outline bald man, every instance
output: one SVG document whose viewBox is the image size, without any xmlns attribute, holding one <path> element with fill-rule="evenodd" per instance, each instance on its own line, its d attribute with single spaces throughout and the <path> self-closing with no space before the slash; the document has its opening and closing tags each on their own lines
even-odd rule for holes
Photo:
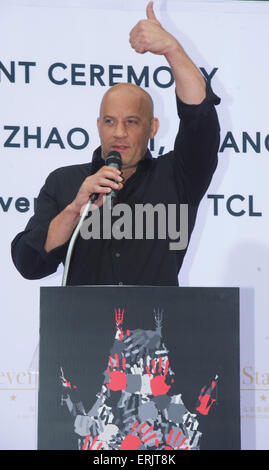
<svg viewBox="0 0 269 470">
<path fill-rule="evenodd" d="M 176 204 L 178 217 L 180 204 L 188 204 L 188 242 L 194 226 L 198 205 L 210 182 L 216 167 L 219 142 L 219 125 L 214 106 L 220 101 L 206 83 L 203 77 L 176 39 L 161 26 L 154 13 L 152 1 L 147 6 L 147 19 L 140 21 L 130 32 L 130 44 L 137 53 L 151 52 L 165 57 L 172 70 L 176 86 L 176 97 L 180 126 L 173 151 L 154 160 L 147 147 L 149 141 L 158 132 L 159 120 L 154 116 L 152 99 L 146 91 L 133 84 L 118 84 L 107 91 L 103 98 L 97 123 L 101 146 L 95 150 L 91 163 L 58 169 L 49 176 L 39 195 L 35 214 L 30 220 L 24 232 L 17 235 L 12 244 L 12 256 L 15 265 L 24 277 L 31 279 L 41 278 L 55 272 L 60 263 L 64 263 L 69 240 L 79 220 L 82 209 L 93 194 L 100 194 L 95 204 L 101 211 L 105 197 L 115 188 L 118 192 L 118 201 L 134 209 L 135 204 Z M 80 235 L 74 250 L 67 284 L 78 285 L 90 284 L 95 285 L 178 285 L 178 274 L 187 248 L 175 252 L 169 249 L 169 239 L 150 239 L 84 239 Z M 111 151 L 120 152 L 122 159 L 122 171 L 104 165 L 106 156 Z"/>
</svg>

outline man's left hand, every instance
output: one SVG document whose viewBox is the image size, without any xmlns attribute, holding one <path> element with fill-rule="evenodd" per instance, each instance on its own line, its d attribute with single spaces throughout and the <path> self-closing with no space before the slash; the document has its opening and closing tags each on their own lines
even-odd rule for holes
<svg viewBox="0 0 269 470">
<path fill-rule="evenodd" d="M 175 48 L 179 45 L 176 39 L 169 33 L 165 30 L 157 19 L 154 13 L 153 8 L 153 2 L 151 1 L 147 6 L 146 12 L 147 16 L 147 20 L 140 20 L 136 25 L 130 32 L 130 43 L 133 49 L 137 52 L 142 54 L 146 52 L 149 52 L 160 55 L 164 55 L 168 52 Z"/>
</svg>

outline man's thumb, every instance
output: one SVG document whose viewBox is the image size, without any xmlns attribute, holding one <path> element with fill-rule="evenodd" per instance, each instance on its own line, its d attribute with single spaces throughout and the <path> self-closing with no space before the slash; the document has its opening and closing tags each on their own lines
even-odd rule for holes
<svg viewBox="0 0 269 470">
<path fill-rule="evenodd" d="M 158 21 L 153 10 L 153 1 L 150 1 L 148 4 L 146 9 L 147 19 L 151 20 L 155 20 Z"/>
</svg>

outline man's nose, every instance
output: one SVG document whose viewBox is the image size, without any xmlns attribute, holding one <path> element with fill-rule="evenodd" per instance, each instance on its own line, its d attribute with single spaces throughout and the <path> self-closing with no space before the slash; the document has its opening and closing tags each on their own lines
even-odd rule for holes
<svg viewBox="0 0 269 470">
<path fill-rule="evenodd" d="M 128 133 L 127 132 L 127 128 L 124 122 L 119 122 L 115 125 L 114 130 L 114 137 L 121 138 L 126 137 Z"/>
</svg>

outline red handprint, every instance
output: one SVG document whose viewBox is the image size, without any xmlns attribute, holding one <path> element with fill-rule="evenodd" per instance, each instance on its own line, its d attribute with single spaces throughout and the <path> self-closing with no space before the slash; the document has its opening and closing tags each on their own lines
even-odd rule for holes
<svg viewBox="0 0 269 470">
<path fill-rule="evenodd" d="M 130 432 L 134 432 L 137 434 L 128 434 L 124 439 L 120 447 L 120 450 L 137 450 L 139 446 L 140 446 L 153 439 L 157 436 L 157 433 L 149 434 L 154 428 L 153 426 L 149 426 L 148 424 L 149 423 L 145 422 L 139 426 L 140 423 L 136 420 Z M 155 439 L 155 447 L 157 448 L 159 444 L 159 441 Z M 145 430 L 145 426 L 149 427 Z M 138 435 L 139 433 L 140 437 Z"/>
<path fill-rule="evenodd" d="M 170 430 L 170 432 L 166 442 L 165 450 L 177 450 L 181 448 L 179 447 L 182 447 L 186 440 L 186 437 L 182 437 L 182 430 L 178 429 L 180 428 L 175 428 Z M 188 446 L 187 446 L 182 449 L 183 450 L 187 450 L 189 449 Z"/>
<path fill-rule="evenodd" d="M 89 434 L 85 437 L 84 442 L 82 448 L 82 450 L 100 450 L 102 446 L 102 442 L 99 443 L 96 449 L 93 449 L 93 448 L 95 444 L 98 439 L 98 436 L 95 436 L 91 444 L 90 444 L 89 440 L 90 442 L 91 435 Z"/>
<path fill-rule="evenodd" d="M 114 310 L 115 314 L 116 330 L 116 338 L 117 336 L 119 340 L 122 340 L 124 336 L 124 334 L 122 326 L 121 326 L 123 323 L 124 309 L 121 310 L 119 307 L 117 311 L 116 307 Z M 126 330 L 126 335 L 129 336 L 130 332 L 129 330 Z"/>
<path fill-rule="evenodd" d="M 152 372 L 151 374 L 150 370 L 148 366 L 146 366 L 146 370 L 148 374 L 149 377 L 152 377 L 152 374 L 157 374 L 150 380 L 150 385 L 151 391 L 154 396 L 163 395 L 167 394 L 167 393 L 171 387 L 171 385 L 166 384 L 166 377 L 168 372 L 169 366 L 169 360 L 163 361 L 163 357 L 160 357 L 159 360 L 152 360 Z M 164 365 L 165 362 L 165 367 Z M 164 371 L 163 369 L 164 366 Z"/>
<path fill-rule="evenodd" d="M 127 385 L 127 379 L 125 371 L 126 363 L 126 361 L 125 357 L 122 357 L 122 365 L 120 368 L 120 362 L 118 354 L 115 354 L 114 359 L 114 361 L 110 355 L 109 358 L 109 365 L 106 371 L 108 373 L 110 381 L 106 383 L 106 384 L 109 389 L 113 391 L 125 390 Z"/>
<path fill-rule="evenodd" d="M 217 390 L 216 389 L 217 382 L 218 376 L 214 377 L 216 378 L 207 386 L 204 386 L 201 391 L 199 397 L 198 396 L 199 403 L 196 407 L 196 409 L 200 414 L 204 415 L 208 415 L 209 412 L 211 408 L 216 401 L 216 399 L 212 398 L 212 393 Z"/>
<path fill-rule="evenodd" d="M 71 385 L 71 382 L 67 380 L 64 376 L 63 370 L 61 366 L 60 371 L 61 369 L 61 375 L 60 377 L 62 384 L 64 388 L 67 388 L 71 390 L 73 389 L 76 390 L 77 388 L 77 386 L 75 385 Z"/>
</svg>

